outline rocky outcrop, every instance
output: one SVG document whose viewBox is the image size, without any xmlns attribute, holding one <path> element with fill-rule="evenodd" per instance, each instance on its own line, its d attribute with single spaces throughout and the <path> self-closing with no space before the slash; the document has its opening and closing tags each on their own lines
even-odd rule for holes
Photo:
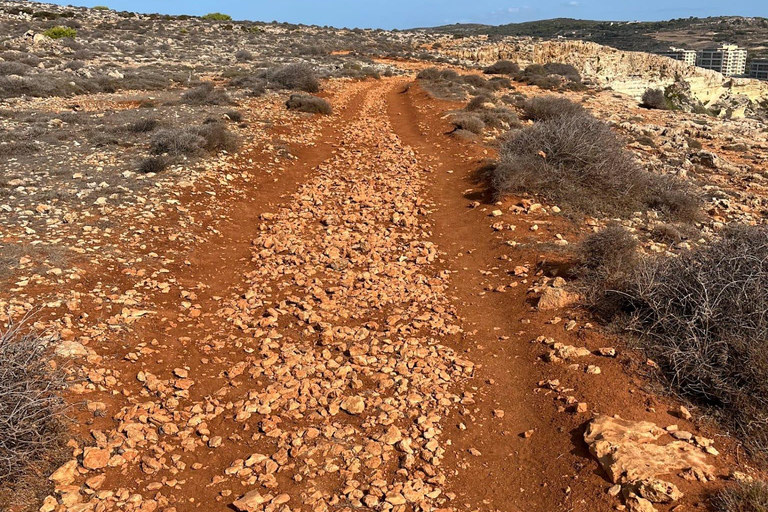
<svg viewBox="0 0 768 512">
<path fill-rule="evenodd" d="M 604 86 L 639 99 L 648 87 L 665 87 L 683 79 L 690 84 L 691 92 L 695 98 L 705 104 L 713 104 L 728 98 L 745 97 L 752 101 L 768 100 L 768 84 L 757 80 L 745 79 L 730 79 L 717 72 L 691 66 L 667 57 L 641 52 L 623 51 L 594 43 L 581 41 L 535 41 L 529 38 L 509 38 L 497 43 L 491 43 L 483 38 L 469 38 L 443 50 L 445 55 L 480 65 L 487 65 L 502 59 L 517 61 L 521 66 L 554 62 L 570 64 L 577 68 L 583 75 Z"/>
</svg>

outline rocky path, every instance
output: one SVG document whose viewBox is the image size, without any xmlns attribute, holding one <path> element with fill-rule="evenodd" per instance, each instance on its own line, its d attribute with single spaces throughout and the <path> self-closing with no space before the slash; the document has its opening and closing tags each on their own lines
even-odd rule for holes
<svg viewBox="0 0 768 512">
<path fill-rule="evenodd" d="M 316 140 L 277 178 L 253 184 L 214 225 L 217 236 L 188 254 L 188 260 L 151 277 L 174 283 L 172 294 L 161 286 L 123 329 L 101 324 L 103 338 L 89 345 L 81 384 L 73 388 L 72 402 L 81 401 L 72 460 L 52 475 L 58 492 L 47 499 L 43 511 L 162 511 L 483 510 L 494 511 L 611 510 L 617 502 L 604 494 L 608 484 L 580 440 L 587 420 L 586 402 L 612 406 L 618 400 L 628 400 L 631 383 L 606 361 L 606 381 L 580 370 L 554 385 L 558 370 L 539 364 L 532 341 L 543 335 L 579 335 L 582 345 L 602 342 L 573 323 L 536 316 L 526 295 L 538 256 L 534 249 L 509 253 L 511 241 L 567 234 L 567 228 L 539 212 L 527 212 L 518 233 L 487 212 L 467 209 L 472 193 L 467 177 L 486 153 L 481 145 L 463 145 L 444 136 L 441 112 L 418 91 L 406 91 L 406 78 L 354 83 L 334 103 L 336 114 L 318 131 Z M 622 409 L 639 415 L 650 402 L 640 393 L 639 405 Z M 139 267 L 126 274 L 143 276 Z"/>
</svg>

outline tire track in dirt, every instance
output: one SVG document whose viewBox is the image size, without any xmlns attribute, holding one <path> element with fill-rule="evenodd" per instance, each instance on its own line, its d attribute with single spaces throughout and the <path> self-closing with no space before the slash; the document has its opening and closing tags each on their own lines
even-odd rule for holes
<svg viewBox="0 0 768 512">
<path fill-rule="evenodd" d="M 383 99 L 392 83 L 384 81 L 363 88 L 357 108 L 336 127 L 339 139 L 333 154 L 310 172 L 301 188 L 272 212 L 259 215 L 258 227 L 252 211 L 228 227 L 220 226 L 224 241 L 200 256 L 184 279 L 201 283 L 199 315 L 181 321 L 171 299 L 166 309 L 159 298 L 157 319 L 139 320 L 127 339 L 119 335 L 98 349 L 107 358 L 92 358 L 97 374 L 88 376 L 103 392 L 88 397 L 116 415 L 84 420 L 80 432 L 90 446 L 54 475 L 59 490 L 58 507 L 49 500 L 45 510 L 224 510 L 244 494 L 237 506 L 250 510 L 330 510 L 358 508 L 389 510 L 433 510 L 447 501 L 441 464 L 448 441 L 443 434 L 443 418 L 463 397 L 453 391 L 474 367 L 443 343 L 460 332 L 446 296 L 449 276 L 434 265 L 438 250 L 429 240 L 429 205 L 419 198 L 423 191 L 420 165 L 391 131 Z M 221 261 L 222 252 L 241 248 L 247 228 L 239 221 L 252 222 L 259 232 L 253 241 L 252 262 L 240 262 L 237 253 Z M 242 268 L 251 267 L 241 296 L 212 316 L 208 308 L 242 282 Z"/>
</svg>

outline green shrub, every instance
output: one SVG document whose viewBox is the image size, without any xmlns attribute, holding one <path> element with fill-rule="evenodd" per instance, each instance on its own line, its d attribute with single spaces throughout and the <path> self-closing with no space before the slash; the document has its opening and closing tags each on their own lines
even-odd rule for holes
<svg viewBox="0 0 768 512">
<path fill-rule="evenodd" d="M 68 38 L 75 38 L 77 35 L 77 31 L 72 28 L 60 26 L 56 26 L 49 29 L 42 33 L 46 36 L 53 39 Z"/>
<path fill-rule="evenodd" d="M 231 21 L 232 17 L 229 15 L 217 12 L 212 12 L 214 13 L 209 13 L 201 17 L 205 20 L 216 21 Z"/>
</svg>

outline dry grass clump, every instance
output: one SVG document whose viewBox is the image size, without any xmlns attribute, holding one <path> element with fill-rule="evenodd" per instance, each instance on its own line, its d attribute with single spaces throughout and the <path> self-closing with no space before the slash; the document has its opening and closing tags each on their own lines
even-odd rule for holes
<svg viewBox="0 0 768 512">
<path fill-rule="evenodd" d="M 65 407 L 61 394 L 64 384 L 63 374 L 51 365 L 48 348 L 44 340 L 37 334 L 21 332 L 21 326 L 12 326 L 0 334 L 0 486 L 14 484 L 23 478 L 30 466 L 39 465 L 50 458 L 50 454 L 61 448 L 64 438 L 61 417 Z"/>
<path fill-rule="evenodd" d="M 183 93 L 182 98 L 182 102 L 192 105 L 228 105 L 233 103 L 231 99 L 225 91 L 215 88 L 214 83 L 206 82 L 198 86 Z"/>
<path fill-rule="evenodd" d="M 132 133 L 148 133 L 154 131 L 158 127 L 159 123 L 156 119 L 150 118 L 144 118 L 129 124 L 125 126 L 125 131 Z"/>
<path fill-rule="evenodd" d="M 290 110 L 294 110 L 309 113 L 318 113 L 326 115 L 330 115 L 333 111 L 329 102 L 322 98 L 306 94 L 292 94 L 286 103 L 286 107 Z"/>
<path fill-rule="evenodd" d="M 489 175 L 489 185 L 497 196 L 514 192 L 528 192 L 538 194 L 575 210 L 590 214 L 628 215 L 635 211 L 653 208 L 672 218 L 678 216 L 690 218 L 696 213 L 690 209 L 698 200 L 682 182 L 657 176 L 645 171 L 625 148 L 623 142 L 613 133 L 608 125 L 586 114 L 545 120 L 513 133 L 502 142 L 499 152 L 499 163 Z"/>
<path fill-rule="evenodd" d="M 449 100 L 464 100 L 468 94 L 476 95 L 486 92 L 497 91 L 511 86 L 511 82 L 503 77 L 496 77 L 488 79 L 476 74 L 461 75 L 450 69 L 425 68 L 416 76 L 421 82 L 422 87 L 434 97 Z"/>
<path fill-rule="evenodd" d="M 584 109 L 581 105 L 563 97 L 550 95 L 548 96 L 539 96 L 528 99 L 523 103 L 522 108 L 526 118 L 536 121 L 541 121 L 561 117 L 571 117 L 584 113 Z"/>
<path fill-rule="evenodd" d="M 717 512 L 768 512 L 768 483 L 756 481 L 758 482 L 742 482 L 726 488 L 715 495 L 712 500 L 712 504 Z"/>
</svg>

